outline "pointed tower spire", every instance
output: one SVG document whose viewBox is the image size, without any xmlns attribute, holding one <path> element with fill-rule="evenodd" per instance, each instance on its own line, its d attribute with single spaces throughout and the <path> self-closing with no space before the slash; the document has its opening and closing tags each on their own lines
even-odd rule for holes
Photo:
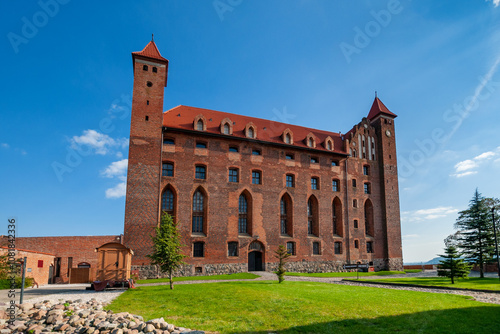
<svg viewBox="0 0 500 334">
<path fill-rule="evenodd" d="M 165 83 L 165 88 L 167 84 L 168 66 L 169 61 L 166 58 L 162 57 L 154 41 L 154 34 L 152 34 L 152 40 L 146 45 L 142 51 L 136 52 L 132 52 L 133 64 L 138 60 L 157 63 L 166 66 Z M 135 70 L 135 65 L 134 66 L 134 72 Z"/>
<path fill-rule="evenodd" d="M 378 116 L 382 114 L 386 116 L 388 116 L 392 118 L 396 118 L 398 116 L 397 115 L 391 112 L 382 102 L 377 96 L 377 93 L 375 92 L 376 95 L 373 103 L 367 118 L 371 121 L 372 121 Z"/>
</svg>

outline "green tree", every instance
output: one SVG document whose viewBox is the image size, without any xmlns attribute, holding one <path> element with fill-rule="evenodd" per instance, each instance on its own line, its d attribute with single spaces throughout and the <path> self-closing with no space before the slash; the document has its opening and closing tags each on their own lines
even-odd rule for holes
<svg viewBox="0 0 500 334">
<path fill-rule="evenodd" d="M 445 254 L 440 256 L 444 258 L 438 266 L 437 275 L 443 277 L 447 277 L 451 279 L 452 284 L 454 284 L 454 278 L 466 278 L 470 271 L 470 265 L 465 262 L 460 256 L 456 247 L 452 245 L 450 245 L 445 248 Z"/>
<path fill-rule="evenodd" d="M 281 283 L 285 280 L 284 276 L 285 276 L 286 271 L 284 267 L 285 265 L 286 259 L 290 257 L 291 255 L 288 251 L 285 246 L 281 245 L 279 245 L 278 249 L 273 253 L 277 254 L 274 256 L 279 260 L 278 264 L 278 268 L 276 272 L 274 273 L 278 276 L 278 280 L 280 284 Z"/>
<path fill-rule="evenodd" d="M 158 265 L 163 272 L 167 272 L 169 275 L 170 285 L 170 289 L 173 289 L 173 272 L 181 266 L 185 257 L 181 252 L 180 236 L 177 227 L 172 218 L 168 213 L 164 212 L 161 218 L 160 225 L 155 230 L 155 234 L 152 238 L 154 245 L 152 254 L 148 255 L 153 265 Z"/>
<path fill-rule="evenodd" d="M 474 263 L 478 265 L 480 272 L 480 277 L 484 279 L 484 264 L 492 259 L 494 252 L 494 240 L 491 216 L 490 216 L 486 202 L 477 189 L 469 205 L 469 209 L 459 212 L 459 216 L 456 222 L 455 227 L 461 232 L 458 236 L 458 243 L 462 256 L 470 263 Z"/>
</svg>

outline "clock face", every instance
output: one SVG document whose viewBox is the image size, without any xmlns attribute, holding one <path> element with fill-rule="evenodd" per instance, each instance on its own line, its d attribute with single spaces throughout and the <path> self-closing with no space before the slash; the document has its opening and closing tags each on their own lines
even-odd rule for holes
<svg viewBox="0 0 500 334">
<path fill-rule="evenodd" d="M 385 134 L 386 134 L 387 137 L 390 137 L 391 135 L 391 131 L 390 130 L 386 130 Z"/>
</svg>

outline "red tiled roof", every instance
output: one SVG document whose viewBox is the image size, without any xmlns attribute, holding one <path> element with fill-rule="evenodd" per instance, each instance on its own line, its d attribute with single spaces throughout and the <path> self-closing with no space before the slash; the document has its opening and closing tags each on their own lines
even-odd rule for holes
<svg viewBox="0 0 500 334">
<path fill-rule="evenodd" d="M 296 147 L 307 148 L 305 140 L 308 134 L 311 133 L 316 137 L 316 149 L 324 151 L 345 154 L 343 142 L 341 134 L 298 126 L 289 124 L 240 115 L 205 109 L 180 105 L 163 113 L 163 126 L 173 128 L 188 130 L 194 130 L 194 119 L 200 114 L 204 116 L 207 122 L 205 132 L 215 134 L 221 134 L 220 126 L 222 120 L 228 117 L 233 124 L 233 132 L 232 137 L 241 138 L 245 138 L 245 128 L 247 124 L 252 123 L 256 126 L 256 140 L 274 143 L 285 144 L 282 138 L 283 131 L 288 128 L 293 132 L 293 142 L 290 147 Z M 329 135 L 334 143 L 334 151 L 328 151 L 325 147 L 325 140 Z"/>
<path fill-rule="evenodd" d="M 159 60 L 166 62 L 168 62 L 168 60 L 161 56 L 161 55 L 154 41 L 150 41 L 144 48 L 142 51 L 138 52 L 132 52 L 133 56 L 136 55 Z"/>
<path fill-rule="evenodd" d="M 388 110 L 388 109 L 377 96 L 375 99 L 373 103 L 367 118 L 371 121 L 375 118 L 380 114 L 384 114 L 395 118 L 397 115 Z"/>
</svg>

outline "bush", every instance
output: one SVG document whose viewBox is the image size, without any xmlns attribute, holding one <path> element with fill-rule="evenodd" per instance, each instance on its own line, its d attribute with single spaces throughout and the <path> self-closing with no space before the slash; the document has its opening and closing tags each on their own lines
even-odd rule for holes
<svg viewBox="0 0 500 334">
<path fill-rule="evenodd" d="M 11 287 L 11 280 L 9 279 L 0 279 L 0 290 L 10 289 Z M 25 280 L 25 288 L 27 287 L 31 287 L 33 284 L 34 279 L 30 277 L 26 277 Z M 15 280 L 15 289 L 21 289 L 22 279 L 21 277 L 16 277 Z"/>
</svg>

